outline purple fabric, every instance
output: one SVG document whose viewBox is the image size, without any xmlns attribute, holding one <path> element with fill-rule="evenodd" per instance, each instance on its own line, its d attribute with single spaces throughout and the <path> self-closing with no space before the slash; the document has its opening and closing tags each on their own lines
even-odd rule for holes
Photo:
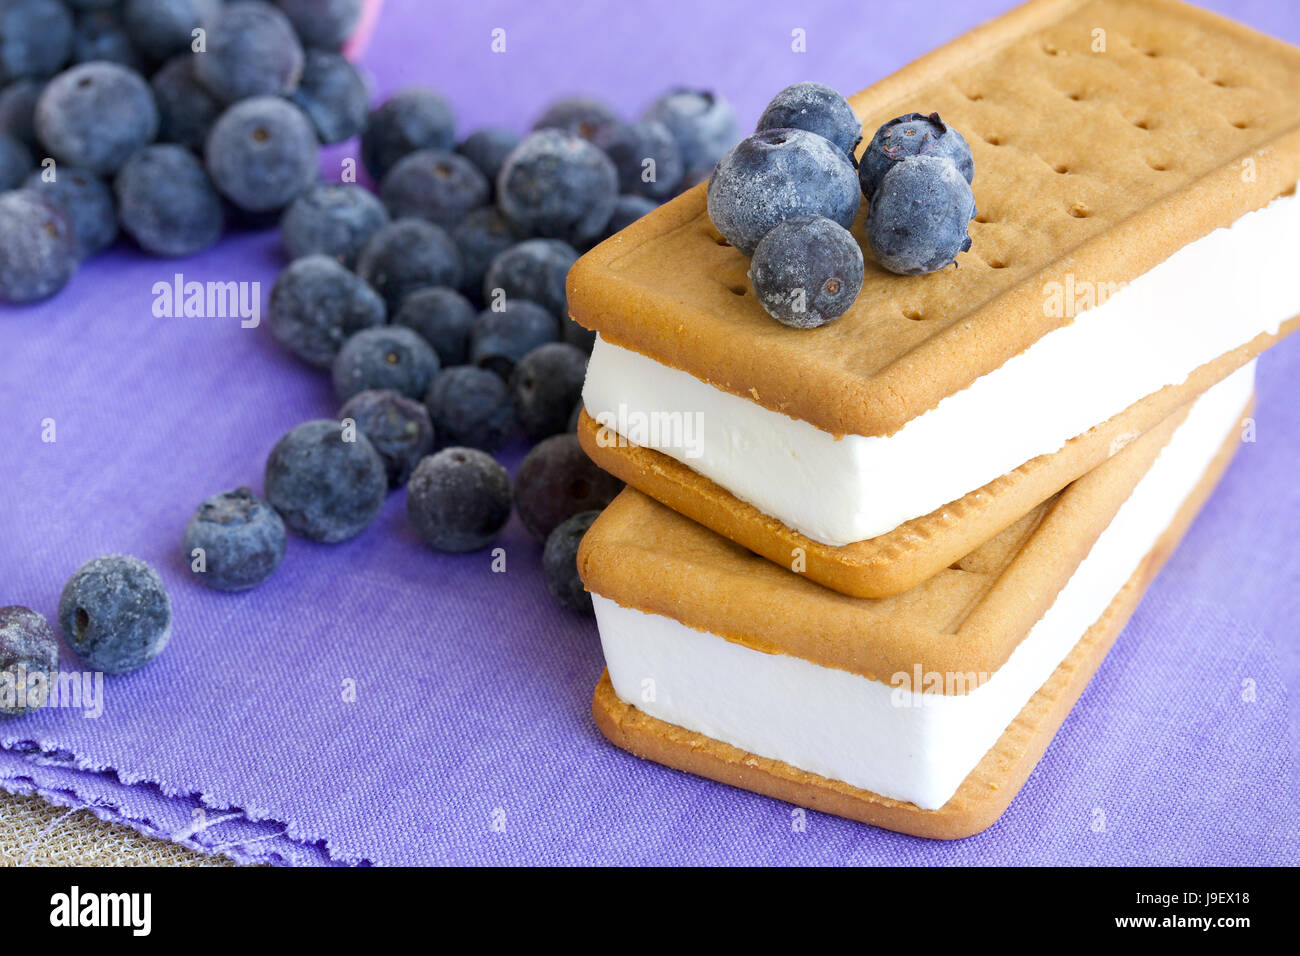
<svg viewBox="0 0 1300 956">
<path fill-rule="evenodd" d="M 154 318 L 152 285 L 181 271 L 189 280 L 260 281 L 264 297 L 283 262 L 275 233 L 238 235 L 194 260 L 162 263 L 121 247 L 88 265 L 60 297 L 0 318 L 0 603 L 24 603 L 54 618 L 62 583 L 81 562 L 105 552 L 131 552 L 155 565 L 171 589 L 176 623 L 171 648 L 141 673 L 108 680 L 99 720 L 63 708 L 0 723 L 0 784 L 241 860 L 293 863 L 1296 863 L 1295 746 L 1300 733 L 1300 548 L 1300 401 L 1300 340 L 1286 343 L 1260 361 L 1257 442 L 1246 446 L 1008 813 L 987 833 L 953 845 L 912 839 L 812 813 L 796 833 L 789 806 L 644 763 L 608 745 L 593 727 L 588 700 L 602 666 L 595 625 L 556 609 L 543 587 L 537 548 L 514 519 L 503 537 L 508 570 L 493 574 L 488 554 L 442 557 L 421 548 L 406 525 L 400 491 L 364 535 L 326 547 L 293 538 L 283 568 L 257 592 L 219 595 L 189 581 L 179 546 L 183 525 L 201 497 L 247 482 L 259 489 L 265 453 L 295 423 L 335 412 L 327 379 L 273 346 L 265 328 L 243 329 L 236 319 Z M 567 91 L 597 92 L 633 113 L 671 82 L 713 86 L 732 98 L 745 125 L 782 84 L 811 77 L 854 90 L 1011 5 L 1005 2 L 788 4 L 737 2 L 580 5 L 564 2 L 445 4 L 389 0 L 366 59 L 380 93 L 423 82 L 448 94 L 465 129 L 494 123 L 522 130 L 548 98 Z M 1300 9 L 1286 2 L 1211 3 L 1290 42 L 1300 41 Z M 807 30 L 808 54 L 790 53 L 790 31 Z M 489 53 L 490 30 L 506 29 L 507 53 Z M 57 441 L 42 442 L 43 419 L 54 419 Z"/>
</svg>

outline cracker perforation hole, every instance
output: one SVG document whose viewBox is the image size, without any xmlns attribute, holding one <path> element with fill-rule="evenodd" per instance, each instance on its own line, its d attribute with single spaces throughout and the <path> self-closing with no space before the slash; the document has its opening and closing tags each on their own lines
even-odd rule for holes
<svg viewBox="0 0 1300 956">
<path fill-rule="evenodd" d="M 977 223 L 986 224 L 997 221 L 990 214 L 984 213 L 979 213 L 971 220 Z"/>
<path fill-rule="evenodd" d="M 984 141 L 990 145 L 995 146 L 1001 145 L 1002 141 L 1000 137 L 996 135 L 989 135 L 984 137 Z"/>
<path fill-rule="evenodd" d="M 1150 168 L 1156 171 L 1168 171 L 1169 167 L 1167 163 L 1156 160 L 1148 159 L 1146 161 Z"/>
<path fill-rule="evenodd" d="M 1243 130 L 1249 128 L 1249 121 L 1238 119 L 1233 120 L 1229 120 L 1230 125 L 1236 129 Z"/>
<path fill-rule="evenodd" d="M 1053 171 L 1058 174 L 1067 174 L 1070 172 L 1070 168 L 1067 164 L 1061 163 L 1057 163 L 1052 166 Z"/>
<path fill-rule="evenodd" d="M 991 269 L 1002 269 L 1007 267 L 1007 263 L 1002 258 L 994 256 L 985 260 Z"/>
<path fill-rule="evenodd" d="M 1091 214 L 1091 210 L 1082 202 L 1077 202 L 1069 207 L 1068 212 L 1070 216 L 1080 219 L 1088 218 Z"/>
<path fill-rule="evenodd" d="M 974 92 L 976 93 L 966 93 L 964 94 L 969 101 L 976 102 L 980 101 L 984 99 L 983 93 Z"/>
<path fill-rule="evenodd" d="M 723 247 L 727 247 L 731 245 L 725 237 L 719 236 L 714 239 L 717 246 Z"/>
<path fill-rule="evenodd" d="M 1077 102 L 1083 100 L 1083 94 L 1079 92 L 1070 92 L 1065 94 L 1068 100 Z"/>
<path fill-rule="evenodd" d="M 1146 130 L 1150 130 L 1150 124 L 1148 120 L 1144 118 L 1132 121 L 1134 126 L 1139 129 Z"/>
<path fill-rule="evenodd" d="M 920 308 L 914 307 L 908 307 L 903 310 L 903 316 L 912 321 L 923 321 L 924 315 Z"/>
<path fill-rule="evenodd" d="M 743 296 L 746 295 L 748 290 L 744 285 L 738 284 L 734 284 L 727 287 L 732 294 L 739 296 Z"/>
<path fill-rule="evenodd" d="M 1049 42 L 1050 43 L 1044 43 L 1042 47 L 1042 51 L 1049 56 L 1055 56 L 1059 55 L 1060 51 L 1055 45 Z"/>
</svg>

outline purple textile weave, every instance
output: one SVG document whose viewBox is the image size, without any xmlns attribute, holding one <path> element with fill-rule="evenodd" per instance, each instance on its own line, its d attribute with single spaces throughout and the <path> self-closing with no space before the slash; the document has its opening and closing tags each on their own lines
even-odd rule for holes
<svg viewBox="0 0 1300 956">
<path fill-rule="evenodd" d="M 238 319 L 154 318 L 152 286 L 181 272 L 187 280 L 260 282 L 263 300 L 283 262 L 275 233 L 234 235 L 208 254 L 175 263 L 149 259 L 123 245 L 88 265 L 53 301 L 0 314 L 0 604 L 24 603 L 54 619 L 62 583 L 81 562 L 108 551 L 132 553 L 156 566 L 172 593 L 176 622 L 170 649 L 141 673 L 106 680 L 101 718 L 63 707 L 0 723 L 0 786 L 125 822 L 147 833 L 244 860 L 286 863 L 1127 864 L 1300 862 L 1295 755 L 1300 733 L 1300 400 L 1300 341 L 1288 341 L 1260 360 L 1257 442 L 1246 445 L 1010 810 L 986 834 L 949 844 L 912 839 L 810 812 L 805 832 L 794 832 L 790 806 L 644 763 L 608 745 L 594 728 L 588 702 L 602 665 L 595 624 L 557 609 L 543 587 L 539 551 L 514 518 L 502 539 L 508 570 L 493 574 L 488 553 L 441 557 L 421 547 L 406 524 L 401 491 L 362 536 L 332 547 L 292 538 L 284 565 L 263 587 L 242 596 L 213 593 L 188 580 L 180 533 L 201 498 L 244 483 L 260 489 L 263 460 L 278 437 L 298 422 L 336 412 L 328 381 L 275 346 L 265 327 L 242 329 Z M 669 84 L 700 84 L 730 96 L 745 127 L 780 86 L 809 78 L 854 91 L 1010 6 L 1006 0 L 804 4 L 740 2 L 577 5 L 559 0 L 449 4 L 388 0 L 364 61 L 381 95 L 420 82 L 448 95 L 464 132 L 486 124 L 525 129 L 547 100 L 565 92 L 595 92 L 632 115 Z M 1209 3 L 1291 43 L 1300 42 L 1300 8 L 1285 1 Z M 790 52 L 793 29 L 806 30 L 807 54 Z M 492 29 L 505 29 L 506 53 L 491 53 Z M 50 419 L 57 441 L 41 440 Z"/>
</svg>

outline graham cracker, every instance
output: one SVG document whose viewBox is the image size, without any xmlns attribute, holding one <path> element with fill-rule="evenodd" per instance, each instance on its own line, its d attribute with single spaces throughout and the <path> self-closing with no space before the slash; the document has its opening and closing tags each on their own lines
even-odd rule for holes
<svg viewBox="0 0 1300 956">
<path fill-rule="evenodd" d="M 888 435 L 1072 319 L 1046 314 L 1043 290 L 1048 283 L 1098 283 L 1107 288 L 1135 279 L 1186 245 L 1293 190 L 1300 177 L 1300 49 L 1176 0 L 1033 0 L 920 59 L 850 99 L 868 140 L 881 123 L 902 113 L 937 111 L 971 143 L 975 162 L 974 190 L 980 213 L 971 226 L 973 246 L 956 267 L 913 278 L 886 273 L 866 254 L 866 277 L 856 304 L 836 322 L 815 330 L 790 329 L 768 317 L 749 290 L 747 257 L 725 243 L 709 221 L 701 184 L 582 256 L 567 277 L 571 317 L 609 341 L 832 434 Z M 861 212 L 852 232 L 864 246 Z"/>
</svg>

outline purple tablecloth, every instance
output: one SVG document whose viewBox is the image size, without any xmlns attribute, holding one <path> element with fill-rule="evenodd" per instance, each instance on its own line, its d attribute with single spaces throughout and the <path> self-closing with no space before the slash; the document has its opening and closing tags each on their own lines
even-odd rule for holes
<svg viewBox="0 0 1300 956">
<path fill-rule="evenodd" d="M 1300 341 L 1288 342 L 1261 360 L 1257 443 L 1247 444 L 1013 806 L 991 831 L 954 845 L 912 839 L 816 814 L 796 833 L 789 806 L 643 763 L 603 742 L 589 715 L 589 696 L 602 667 L 595 625 L 556 609 L 541 583 L 538 549 L 513 520 L 503 537 L 508 571 L 493 574 L 487 555 L 439 556 L 421 548 L 406 525 L 401 491 L 361 537 L 333 547 L 292 539 L 283 568 L 256 592 L 218 595 L 190 581 L 179 549 L 182 527 L 201 497 L 247 482 L 258 488 L 265 455 L 278 436 L 302 420 L 334 413 L 328 382 L 234 319 L 154 318 L 152 286 L 180 271 L 189 280 L 260 281 L 264 297 L 282 262 L 275 233 L 236 235 L 208 255 L 170 264 L 121 248 L 91 263 L 57 299 L 0 318 L 0 603 L 25 603 L 53 618 L 63 581 L 83 561 L 105 552 L 130 552 L 157 566 L 172 593 L 176 625 L 170 649 L 141 673 L 108 680 L 98 720 L 67 707 L 0 724 L 0 784 L 241 860 L 304 863 L 1295 863 L 1299 857 L 1294 784 L 1300 678 L 1300 481 Z M 775 89 L 809 77 L 852 91 L 1010 5 L 1004 2 L 574 4 L 566 2 L 443 4 L 390 0 L 365 60 L 380 93 L 423 82 L 448 94 L 465 129 L 493 123 L 521 129 L 557 93 L 593 91 L 633 113 L 669 83 L 703 84 L 729 95 L 747 125 Z M 1300 42 L 1300 10 L 1288 2 L 1216 2 L 1252 26 Z M 806 30 L 808 53 L 790 52 L 792 29 Z M 506 53 L 490 53 L 491 30 L 505 29 Z M 57 440 L 41 440 L 50 419 Z"/>
</svg>

